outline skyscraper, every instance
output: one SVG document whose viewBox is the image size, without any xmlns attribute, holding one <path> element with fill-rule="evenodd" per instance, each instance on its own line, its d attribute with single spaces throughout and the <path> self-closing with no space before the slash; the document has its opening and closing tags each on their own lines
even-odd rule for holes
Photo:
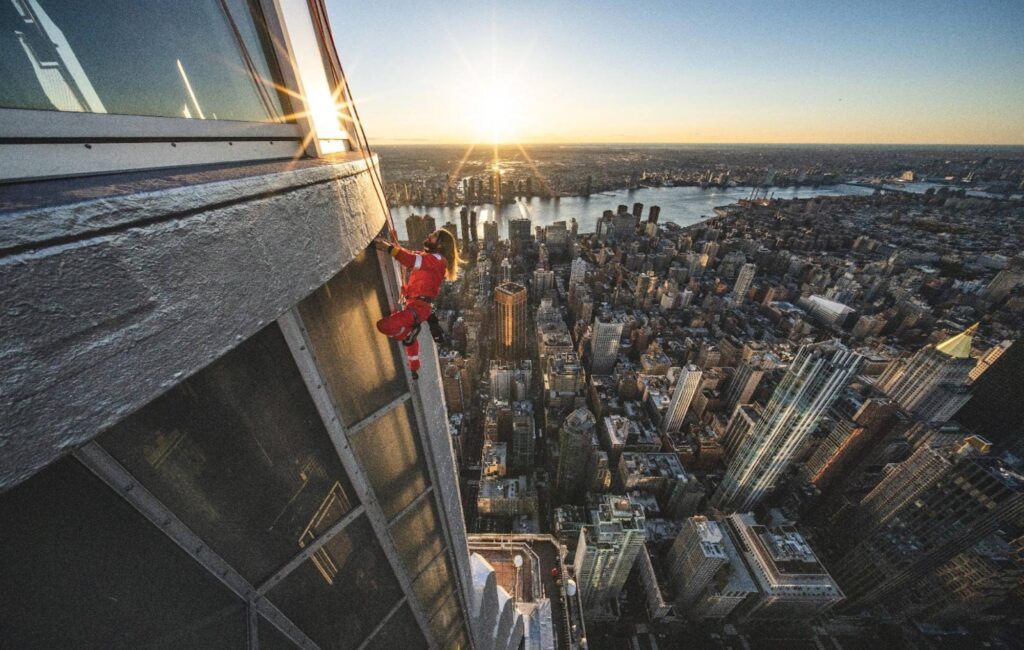
<svg viewBox="0 0 1024 650">
<path fill-rule="evenodd" d="M 695 364 L 689 364 L 683 368 L 671 367 L 668 376 L 670 380 L 675 382 L 671 400 L 661 424 L 661 431 L 671 433 L 679 430 L 688 411 L 693 399 L 701 385 L 703 373 Z"/>
<path fill-rule="evenodd" d="M 596 430 L 596 420 L 591 412 L 584 406 L 572 412 L 561 426 L 559 433 L 559 457 L 556 481 L 556 488 L 563 496 L 567 500 L 582 494 Z"/>
<path fill-rule="evenodd" d="M 833 572 L 849 599 L 843 610 L 855 611 L 881 604 L 891 605 L 899 601 L 899 597 L 928 574 L 1006 525 L 1017 526 L 1024 515 L 1024 478 L 988 454 L 989 443 L 977 436 L 951 441 L 940 440 L 921 446 L 907 461 L 892 469 L 864 501 L 855 519 L 832 531 L 833 536 L 851 541 L 853 546 L 835 560 Z"/>
<path fill-rule="evenodd" d="M 993 444 L 997 451 L 1010 451 L 1024 457 L 1024 383 L 1021 379 L 1024 375 L 1024 340 L 1018 339 L 977 379 L 971 388 L 972 398 L 955 414 L 954 419 L 968 429 L 983 436 Z"/>
<path fill-rule="evenodd" d="M 731 296 L 731 301 L 736 304 L 740 304 L 744 301 L 752 283 L 757 269 L 757 265 L 750 263 L 746 263 L 740 269 Z"/>
<path fill-rule="evenodd" d="M 590 525 L 584 526 L 581 530 L 573 562 L 580 600 L 585 610 L 601 610 L 610 600 L 618 597 L 639 554 L 643 549 L 645 537 L 645 518 L 642 506 L 634 506 L 626 496 L 605 495 L 598 506 L 590 514 Z"/>
<path fill-rule="evenodd" d="M 426 238 L 434 229 L 434 219 L 428 215 L 421 216 L 412 214 L 405 220 L 407 236 L 407 240 L 410 246 L 417 249 L 421 247 Z"/>
<path fill-rule="evenodd" d="M 725 518 L 724 523 L 758 587 L 758 592 L 742 614 L 745 619 L 807 621 L 842 601 L 845 597 L 840 587 L 819 560 L 816 554 L 804 538 L 793 526 L 783 525 L 770 529 L 756 523 L 752 515 L 736 513 Z"/>
<path fill-rule="evenodd" d="M 774 367 L 773 357 L 767 353 L 758 353 L 748 359 L 741 361 L 730 381 L 726 396 L 726 412 L 732 412 L 737 405 L 749 403 L 766 371 Z"/>
<path fill-rule="evenodd" d="M 616 365 L 624 324 L 620 317 L 608 313 L 597 316 L 593 322 L 590 341 L 591 363 L 591 373 L 598 375 L 610 374 Z"/>
<path fill-rule="evenodd" d="M 669 551 L 666 559 L 670 577 L 677 587 L 677 607 L 683 611 L 698 598 L 718 571 L 728 562 L 723 543 L 723 534 L 717 522 L 710 520 L 703 516 L 694 516 L 687 519 Z"/>
<path fill-rule="evenodd" d="M 887 371 L 879 381 L 882 389 L 903 408 L 926 423 L 941 423 L 949 419 L 971 397 L 966 388 L 967 377 L 976 364 L 971 355 L 973 336 L 979 326 L 975 325 L 935 346 L 929 345 L 918 351 L 903 365 L 893 364 L 893 371 Z"/>
<path fill-rule="evenodd" d="M 289 4 L 205 4 L 201 50 L 186 29 L 162 29 L 168 15 L 153 2 L 134 5 L 115 26 L 105 19 L 69 24 L 54 12 L 48 20 L 124 62 L 123 75 L 150 109 L 180 115 L 189 92 L 135 72 L 118 39 L 148 35 L 148 44 L 187 56 L 221 84 L 191 104 L 205 103 L 207 120 L 103 114 L 92 102 L 77 102 L 94 113 L 9 110 L 7 129 L 57 120 L 124 135 L 128 123 L 142 151 L 104 145 L 50 168 L 50 176 L 97 174 L 88 197 L 53 192 L 32 208 L 41 218 L 21 242 L 39 254 L 14 265 L 6 248 L 0 303 L 22 305 L 4 317 L 3 372 L 0 471 L 0 647 L 391 647 L 492 648 L 494 631 L 472 630 L 470 616 L 474 588 L 436 348 L 426 330 L 420 336 L 422 369 L 414 382 L 397 344 L 378 333 L 374 322 L 397 307 L 398 275 L 391 259 L 368 246 L 389 220 L 380 199 L 376 162 L 363 147 L 326 27 L 327 6 L 315 1 Z M 105 215 L 105 226 L 77 228 L 70 246 L 58 215 L 81 208 Z M 289 96 L 288 111 L 315 117 L 281 124 L 268 109 L 278 100 L 272 84 Z M 37 22 L 23 29 L 46 30 L 50 41 L 33 45 L 62 48 L 50 27 Z M 189 156 L 192 135 L 218 158 Z M 320 92 L 329 103 L 326 117 L 305 101 Z M 218 182 L 211 181 L 201 163 L 217 163 Z M 29 62 L 4 59 L 8 73 Z M 18 10 L 51 3 L 17 2 Z M 167 164 L 161 149 L 181 157 Z M 42 182 L 67 187 L 65 177 Z"/>
<path fill-rule="evenodd" d="M 499 239 L 499 233 L 498 224 L 495 220 L 484 221 L 484 240 L 485 246 L 493 248 L 497 243 Z"/>
<path fill-rule="evenodd" d="M 836 342 L 804 345 L 791 364 L 754 429 L 741 445 L 731 462 L 713 499 L 715 505 L 721 509 L 748 510 L 756 505 L 775 485 L 778 478 L 790 464 L 808 436 L 854 374 L 860 362 L 860 356 Z"/>
<path fill-rule="evenodd" d="M 510 220 L 508 225 L 509 231 L 509 239 L 511 250 L 513 255 L 520 254 L 529 246 L 532 239 L 532 222 L 527 218 L 515 218 Z"/>
<path fill-rule="evenodd" d="M 495 289 L 495 321 L 496 355 L 501 360 L 515 361 L 524 359 L 527 353 L 526 345 L 527 329 L 527 289 L 521 285 L 506 281 Z"/>
<path fill-rule="evenodd" d="M 841 418 L 837 419 L 830 433 L 814 452 L 804 466 L 803 471 L 806 479 L 820 489 L 826 486 L 852 466 L 854 460 L 860 456 L 864 447 L 875 444 L 897 421 L 897 410 L 891 401 L 882 397 L 865 400 L 851 419 Z"/>
</svg>

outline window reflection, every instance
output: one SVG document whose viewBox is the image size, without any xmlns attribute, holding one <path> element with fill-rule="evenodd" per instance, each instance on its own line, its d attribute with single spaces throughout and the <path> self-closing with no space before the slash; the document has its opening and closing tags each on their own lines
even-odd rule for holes
<svg viewBox="0 0 1024 650">
<path fill-rule="evenodd" d="M 278 89 L 280 76 L 257 3 L 243 0 L 197 0 L 185 6 L 172 2 L 116 0 L 3 0 L 0 11 L 0 107 L 65 111 L 266 122 L 284 122 L 287 104 Z"/>
<path fill-rule="evenodd" d="M 246 644 L 246 612 L 244 603 L 113 490 L 71 458 L 63 459 L 0 497 L 0 648 L 241 648 Z"/>
<path fill-rule="evenodd" d="M 405 402 L 351 437 L 350 442 L 386 517 L 392 519 L 428 487 L 426 470 L 414 424 L 410 404 Z"/>
<path fill-rule="evenodd" d="M 388 310 L 387 295 L 376 254 L 364 251 L 357 258 L 300 304 L 299 310 L 310 337 L 319 368 L 325 379 L 345 424 L 352 425 L 392 401 L 407 390 L 397 344 L 379 333 L 374 325 Z"/>
<path fill-rule="evenodd" d="M 277 325 L 273 323 L 207 368 L 109 430 L 98 441 L 148 489 L 247 578 L 256 583 L 268 577 L 357 504 L 353 490 Z"/>
<path fill-rule="evenodd" d="M 366 517 L 361 516 L 325 544 L 317 554 L 299 567 L 269 592 L 270 599 L 320 647 L 345 649 L 357 647 L 380 623 L 402 596 L 400 587 Z"/>
<path fill-rule="evenodd" d="M 404 605 L 374 637 L 368 647 L 372 650 L 392 650 L 399 648 L 406 650 L 420 650 L 428 646 L 419 627 L 408 606 Z"/>
</svg>

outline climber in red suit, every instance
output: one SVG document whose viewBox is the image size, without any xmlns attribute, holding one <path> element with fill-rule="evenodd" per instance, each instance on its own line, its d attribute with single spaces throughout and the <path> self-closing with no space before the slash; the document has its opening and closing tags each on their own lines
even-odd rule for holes
<svg viewBox="0 0 1024 650">
<path fill-rule="evenodd" d="M 420 366 L 418 341 L 416 337 L 419 332 L 421 323 L 429 322 L 432 333 L 440 332 L 440 327 L 432 316 L 432 303 L 436 298 L 445 279 L 456 280 L 460 261 L 457 244 L 453 235 L 448 230 L 440 229 L 430 234 L 424 242 L 422 251 L 410 251 L 381 239 L 374 240 L 373 245 L 377 250 L 385 250 L 403 266 L 411 270 L 408 279 L 402 289 L 403 307 L 376 322 L 378 330 L 389 337 L 402 342 L 405 347 L 413 377 L 417 379 Z"/>
</svg>

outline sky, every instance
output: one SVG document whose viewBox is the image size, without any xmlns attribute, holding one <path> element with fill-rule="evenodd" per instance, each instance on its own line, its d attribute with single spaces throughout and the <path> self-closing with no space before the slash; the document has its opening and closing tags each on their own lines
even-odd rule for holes
<svg viewBox="0 0 1024 650">
<path fill-rule="evenodd" d="M 628 0 L 478 2 L 418 0 L 326 0 L 338 51 L 371 144 L 483 142 L 564 143 L 782 143 L 1024 144 L 1024 0 L 924 2 L 793 0 L 671 2 Z"/>
</svg>

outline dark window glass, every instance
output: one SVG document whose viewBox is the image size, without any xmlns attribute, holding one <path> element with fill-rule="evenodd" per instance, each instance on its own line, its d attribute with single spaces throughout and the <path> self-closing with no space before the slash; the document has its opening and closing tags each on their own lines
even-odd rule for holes
<svg viewBox="0 0 1024 650">
<path fill-rule="evenodd" d="M 103 434 L 99 443 L 201 537 L 251 581 L 258 583 L 274 573 L 307 544 L 354 507 L 357 502 L 337 455 L 277 325 L 271 324 L 222 358 Z"/>
<path fill-rule="evenodd" d="M 469 640 L 465 630 L 465 628 L 458 633 L 450 643 L 449 646 L 452 650 L 461 650 L 470 648 Z"/>
<path fill-rule="evenodd" d="M 176 2 L 141 2 L 129 0 L 13 0 L 0 5 L 0 106 L 11 108 L 267 122 L 284 122 L 285 104 L 273 84 L 280 82 L 257 3 L 243 0 L 197 0 L 188 3 L 186 11 Z"/>
<path fill-rule="evenodd" d="M 400 344 L 387 338 L 376 329 L 376 322 L 388 312 L 387 296 L 377 254 L 364 251 L 357 258 L 300 304 L 299 309 L 313 346 L 313 352 L 345 424 L 354 424 L 401 395 L 407 388 L 399 350 Z"/>
<path fill-rule="evenodd" d="M 413 501 L 428 485 L 423 457 L 414 426 L 411 406 L 406 402 L 352 436 L 350 441 L 385 515 L 390 519 Z"/>
<path fill-rule="evenodd" d="M 74 460 L 65 458 L 31 479 L 0 496 L 0 648 L 243 648 L 246 644 L 246 611 L 240 600 L 111 489 Z"/>
<path fill-rule="evenodd" d="M 295 644 L 272 624 L 261 616 L 258 621 L 258 638 L 260 650 L 293 650 L 299 646 Z"/>
<path fill-rule="evenodd" d="M 401 589 L 367 519 L 360 517 L 327 543 L 306 562 L 301 565 L 269 593 L 271 601 L 321 647 L 345 649 L 358 647 L 402 597 Z"/>
<path fill-rule="evenodd" d="M 413 590 L 423 609 L 428 616 L 434 613 L 441 605 L 444 596 L 456 586 L 453 581 L 447 554 L 441 554 L 429 566 L 413 583 Z"/>
<path fill-rule="evenodd" d="M 462 620 L 457 597 L 454 591 L 445 598 L 443 603 L 431 619 L 429 623 L 430 631 L 436 642 L 440 647 L 449 647 L 445 642 L 455 633 L 455 629 L 462 624 Z"/>
<path fill-rule="evenodd" d="M 404 605 L 373 638 L 367 648 L 374 650 L 394 650 L 398 648 L 405 650 L 416 650 L 429 647 L 408 606 Z"/>
<path fill-rule="evenodd" d="M 410 577 L 417 576 L 442 549 L 441 531 L 432 496 L 426 496 L 410 511 L 391 526 L 391 533 L 403 563 Z"/>
</svg>

